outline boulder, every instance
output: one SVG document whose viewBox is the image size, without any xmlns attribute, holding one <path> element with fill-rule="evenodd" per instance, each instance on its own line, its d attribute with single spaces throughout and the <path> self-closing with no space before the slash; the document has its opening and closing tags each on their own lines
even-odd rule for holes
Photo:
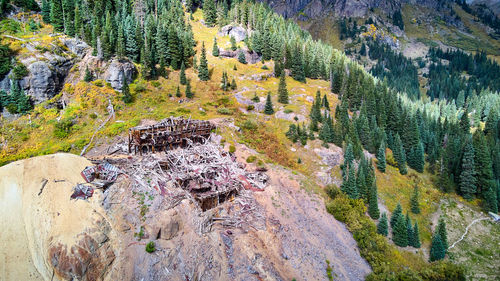
<svg viewBox="0 0 500 281">
<path fill-rule="evenodd" d="M 121 91 L 123 84 L 124 75 L 128 83 L 131 83 L 137 73 L 137 71 L 133 63 L 128 60 L 123 60 L 113 59 L 110 63 L 105 72 L 104 77 L 105 81 L 111 84 L 112 88 L 116 90 Z"/>
<path fill-rule="evenodd" d="M 255 52 L 250 52 L 247 50 L 243 50 L 239 49 L 235 51 L 229 50 L 220 50 L 219 55 L 219 57 L 224 58 L 237 58 L 239 54 L 240 51 L 243 51 L 245 55 L 246 61 L 250 64 L 254 64 L 260 61 L 261 61 L 261 56 Z"/>
<path fill-rule="evenodd" d="M 62 43 L 73 53 L 79 57 L 81 58 L 86 54 L 88 49 L 89 49 L 89 45 L 84 42 L 84 41 L 74 38 L 63 38 L 65 39 L 61 39 Z"/>
<path fill-rule="evenodd" d="M 29 75 L 21 81 L 21 86 L 25 89 L 27 94 L 30 95 L 35 103 L 40 103 L 53 97 L 57 93 L 57 89 L 60 89 L 60 85 L 61 81 L 56 73 L 54 68 L 49 64 L 43 61 L 38 61 L 33 63 L 27 67 L 29 71 Z"/>
<path fill-rule="evenodd" d="M 231 36 L 235 38 L 236 42 L 238 42 L 242 41 L 246 39 L 247 33 L 245 29 L 239 26 L 225 25 L 227 26 L 222 27 L 220 32 L 217 34 L 220 36 Z"/>
</svg>

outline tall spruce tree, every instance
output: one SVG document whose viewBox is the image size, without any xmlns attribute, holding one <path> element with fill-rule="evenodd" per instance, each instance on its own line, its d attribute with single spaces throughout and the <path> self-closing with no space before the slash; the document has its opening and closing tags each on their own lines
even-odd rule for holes
<svg viewBox="0 0 500 281">
<path fill-rule="evenodd" d="M 448 248 L 448 244 L 447 235 L 446 224 L 443 218 L 440 218 L 438 222 L 438 226 L 437 226 L 436 230 L 439 234 L 444 248 L 446 254 Z"/>
<path fill-rule="evenodd" d="M 212 54 L 214 57 L 218 57 L 219 55 L 219 47 L 218 49 L 217 41 L 216 37 L 214 37 L 214 41 L 212 49 Z"/>
<path fill-rule="evenodd" d="M 496 183 L 493 176 L 493 169 L 490 151 L 490 149 L 488 146 L 486 138 L 481 130 L 477 130 L 474 134 L 473 140 L 474 148 L 474 160 L 477 184 L 478 192 L 485 201 L 485 210 L 496 213 L 498 210 L 496 194 Z"/>
<path fill-rule="evenodd" d="M 192 99 L 194 96 L 194 94 L 191 89 L 190 80 L 188 80 L 187 79 L 186 84 L 185 94 L 187 98 Z"/>
<path fill-rule="evenodd" d="M 414 234 L 413 241 L 413 245 L 410 246 L 413 246 L 415 248 L 420 248 L 421 246 L 419 230 L 417 221 L 416 220 L 413 229 L 413 236 Z"/>
<path fill-rule="evenodd" d="M 274 111 L 272 102 L 271 97 L 271 93 L 269 92 L 267 96 L 264 112 L 265 114 L 270 115 L 274 114 Z"/>
<path fill-rule="evenodd" d="M 405 150 L 401 141 L 399 134 L 396 134 L 394 141 L 394 147 L 393 154 L 396 161 L 397 162 L 400 173 L 400 174 L 405 175 L 407 174 L 406 158 L 405 154 Z"/>
<path fill-rule="evenodd" d="M 208 81 L 209 79 L 209 74 L 207 61 L 206 56 L 206 52 L 204 43 L 202 43 L 202 47 L 201 51 L 200 62 L 198 68 L 198 76 L 201 81 Z"/>
<path fill-rule="evenodd" d="M 378 219 L 380 215 L 380 212 L 378 207 L 377 194 L 377 186 L 375 182 L 374 183 L 371 187 L 369 192 L 368 204 L 369 202 L 368 212 L 371 218 L 374 219 Z"/>
<path fill-rule="evenodd" d="M 442 241 L 441 237 L 439 233 L 435 233 L 432 239 L 429 261 L 431 262 L 440 260 L 444 259 L 446 252 L 445 248 Z"/>
<path fill-rule="evenodd" d="M 379 171 L 384 172 L 385 172 L 386 168 L 386 162 L 385 147 L 385 143 L 386 142 L 382 141 L 376 155 L 377 161 L 377 167 Z"/>
<path fill-rule="evenodd" d="M 244 53 L 243 50 L 240 50 L 238 56 L 238 61 L 243 64 L 247 64 L 246 58 Z"/>
<path fill-rule="evenodd" d="M 394 228 L 395 226 L 396 221 L 402 216 L 402 208 L 400 203 L 398 203 L 396 207 L 391 216 L 390 223 L 391 227 Z"/>
<path fill-rule="evenodd" d="M 348 174 L 347 181 L 342 183 L 342 191 L 348 195 L 350 199 L 357 199 L 359 196 L 358 187 L 357 187 L 355 170 L 354 166 L 350 166 L 348 170 Z"/>
<path fill-rule="evenodd" d="M 133 100 L 133 98 L 130 92 L 127 79 L 126 79 L 125 75 L 123 75 L 122 82 L 122 99 L 124 103 L 128 104 L 132 102 Z"/>
<path fill-rule="evenodd" d="M 184 60 L 181 64 L 180 77 L 180 84 L 182 85 L 186 85 L 187 81 L 187 79 L 185 73 L 185 67 Z"/>
<path fill-rule="evenodd" d="M 475 168 L 474 157 L 474 148 L 469 138 L 464 148 L 464 152 L 462 158 L 462 171 L 460 175 L 459 189 L 462 195 L 466 199 L 472 199 L 473 195 L 477 192 L 476 181 Z"/>
<path fill-rule="evenodd" d="M 408 246 L 408 235 L 405 217 L 401 214 L 402 215 L 398 216 L 394 224 L 393 231 L 393 235 L 392 239 L 395 245 L 402 247 L 404 247 Z"/>
<path fill-rule="evenodd" d="M 203 13 L 205 22 L 208 26 L 212 26 L 216 24 L 217 18 L 217 13 L 214 0 L 204 0 L 203 5 Z"/>
<path fill-rule="evenodd" d="M 282 103 L 283 104 L 288 104 L 289 102 L 287 87 L 286 82 L 285 72 L 283 70 L 280 76 L 280 80 L 278 90 L 278 102 Z"/>
<path fill-rule="evenodd" d="M 382 214 L 377 226 L 377 233 L 382 234 L 380 235 L 387 236 L 388 234 L 388 221 L 386 213 L 382 213 Z"/>
<path fill-rule="evenodd" d="M 302 52 L 302 46 L 297 46 L 295 49 L 295 54 L 294 54 L 292 63 L 291 67 L 292 77 L 296 80 L 300 82 L 306 82 L 304 64 Z"/>
<path fill-rule="evenodd" d="M 410 200 L 411 208 L 412 213 L 417 214 L 421 213 L 420 212 L 419 199 L 420 196 L 419 189 L 418 185 L 415 185 L 414 188 L 413 193 Z"/>
<path fill-rule="evenodd" d="M 415 243 L 414 238 L 415 240 L 413 227 L 412 223 L 411 218 L 410 218 L 408 213 L 407 212 L 406 219 L 407 232 L 408 242 L 408 246 L 413 246 Z"/>
<path fill-rule="evenodd" d="M 50 18 L 50 22 L 53 26 L 55 30 L 59 32 L 63 32 L 64 30 L 64 18 L 63 14 L 62 1 L 60 0 L 51 0 Z"/>
</svg>

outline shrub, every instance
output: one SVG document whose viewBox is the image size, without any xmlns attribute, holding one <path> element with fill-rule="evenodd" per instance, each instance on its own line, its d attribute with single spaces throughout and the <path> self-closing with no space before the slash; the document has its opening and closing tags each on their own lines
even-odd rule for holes
<svg viewBox="0 0 500 281">
<path fill-rule="evenodd" d="M 255 106 L 253 105 L 248 105 L 247 108 L 248 111 L 251 111 L 255 109 Z"/>
<path fill-rule="evenodd" d="M 92 83 L 96 86 L 99 87 L 103 87 L 105 83 L 104 82 L 103 80 L 99 79 L 97 80 L 96 80 Z"/>
<path fill-rule="evenodd" d="M 159 81 L 153 81 L 151 82 L 152 86 L 154 86 L 155 88 L 159 88 L 161 84 L 160 83 Z"/>
<path fill-rule="evenodd" d="M 293 110 L 289 109 L 285 109 L 284 112 L 286 114 L 294 113 L 293 112 Z"/>
<path fill-rule="evenodd" d="M 255 130 L 257 127 L 257 123 L 255 121 L 251 120 L 247 120 L 243 122 L 240 126 L 243 130 Z"/>
<path fill-rule="evenodd" d="M 145 248 L 146 252 L 151 253 L 152 253 L 156 251 L 155 244 L 153 241 L 149 241 L 151 242 L 147 243 Z"/>
<path fill-rule="evenodd" d="M 137 83 L 139 84 L 136 84 L 134 89 L 136 93 L 144 92 L 146 90 L 146 86 L 142 83 Z"/>
<path fill-rule="evenodd" d="M 268 65 L 263 65 L 261 68 L 261 69 L 266 70 L 270 69 L 266 66 Z"/>
<path fill-rule="evenodd" d="M 234 145 L 230 145 L 229 147 L 229 151 L 231 154 L 235 153 L 236 149 Z"/>
<path fill-rule="evenodd" d="M 217 113 L 224 115 L 232 115 L 233 113 L 231 109 L 226 108 L 222 107 L 223 108 L 218 108 L 217 111 Z"/>
<path fill-rule="evenodd" d="M 396 160 L 395 160 L 393 155 L 392 153 L 388 153 L 386 156 L 386 163 L 391 166 L 396 167 L 398 167 Z"/>
<path fill-rule="evenodd" d="M 97 118 L 97 114 L 95 113 L 91 113 L 90 116 L 91 119 L 96 119 Z"/>
<path fill-rule="evenodd" d="M 60 139 L 63 139 L 67 137 L 71 132 L 72 126 L 73 128 L 74 123 L 72 118 L 65 118 L 67 119 L 62 119 L 62 120 L 55 124 L 54 132 L 54 136 Z"/>
<path fill-rule="evenodd" d="M 256 160 L 256 156 L 252 155 L 248 157 L 247 156 L 246 162 L 249 163 L 254 163 Z"/>
<path fill-rule="evenodd" d="M 12 71 L 13 71 L 13 80 L 20 80 L 24 77 L 28 75 L 28 71 L 25 65 L 21 63 L 17 63 L 14 67 Z"/>
</svg>

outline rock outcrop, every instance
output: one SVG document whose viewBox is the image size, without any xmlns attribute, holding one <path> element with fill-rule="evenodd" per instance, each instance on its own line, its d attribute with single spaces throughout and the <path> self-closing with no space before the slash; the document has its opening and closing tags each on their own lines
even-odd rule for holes
<svg viewBox="0 0 500 281">
<path fill-rule="evenodd" d="M 255 52 L 250 52 L 247 50 L 243 49 L 239 49 L 235 51 L 229 50 L 224 50 L 220 49 L 219 52 L 219 57 L 226 58 L 237 58 L 238 56 L 240 51 L 244 52 L 247 63 L 254 64 L 260 61 L 261 61 L 261 56 Z"/>
<path fill-rule="evenodd" d="M 134 65 L 131 61 L 127 60 L 123 60 L 113 59 L 108 65 L 103 77 L 106 82 L 110 83 L 113 89 L 121 91 L 123 84 L 123 77 L 125 77 L 128 83 L 131 83 L 137 73 L 137 71 Z"/>
<path fill-rule="evenodd" d="M 239 42 L 245 40 L 247 36 L 247 33 L 245 29 L 239 26 L 225 25 L 227 26 L 222 27 L 218 34 L 220 36 L 231 36 L 235 38 L 236 42 Z"/>
</svg>

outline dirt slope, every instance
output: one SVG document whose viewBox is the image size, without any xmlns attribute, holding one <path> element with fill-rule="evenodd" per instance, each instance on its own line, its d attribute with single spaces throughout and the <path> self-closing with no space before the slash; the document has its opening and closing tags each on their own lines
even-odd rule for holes
<svg viewBox="0 0 500 281">
<path fill-rule="evenodd" d="M 129 176 L 120 176 L 118 181 L 103 192 L 97 189 L 90 201 L 70 201 L 72 186 L 83 181 L 79 172 L 90 163 L 86 158 L 68 154 L 57 154 L 19 161 L 0 168 L 0 224 L 6 226 L 0 235 L 2 243 L 0 275 L 6 280 L 51 280 L 54 273 L 54 280 L 166 280 L 292 280 L 326 280 L 326 260 L 330 261 L 335 275 L 341 280 L 362 280 L 371 271 L 369 266 L 360 256 L 355 242 L 345 226 L 326 213 L 322 199 L 300 187 L 301 176 L 276 166 L 269 166 L 269 184 L 264 192 L 245 191 L 234 200 L 226 202 L 204 213 L 188 195 L 174 204 L 170 201 L 174 195 L 183 195 L 183 190 L 167 187 L 167 197 L 151 192 L 144 195 L 146 203 L 139 203 L 139 193 Z M 239 199 L 252 204 L 259 211 L 248 214 L 248 221 L 236 228 L 215 222 L 208 230 L 200 230 L 201 225 L 218 217 L 232 215 L 237 209 Z M 238 144 L 238 159 L 243 159 L 252 151 Z M 154 241 L 157 251 L 151 254 L 145 252 L 144 247 L 148 241 Z M 43 179 L 49 180 L 39 196 Z M 143 239 L 136 238 L 143 227 Z M 148 209 L 141 214 L 144 205 Z"/>
</svg>

